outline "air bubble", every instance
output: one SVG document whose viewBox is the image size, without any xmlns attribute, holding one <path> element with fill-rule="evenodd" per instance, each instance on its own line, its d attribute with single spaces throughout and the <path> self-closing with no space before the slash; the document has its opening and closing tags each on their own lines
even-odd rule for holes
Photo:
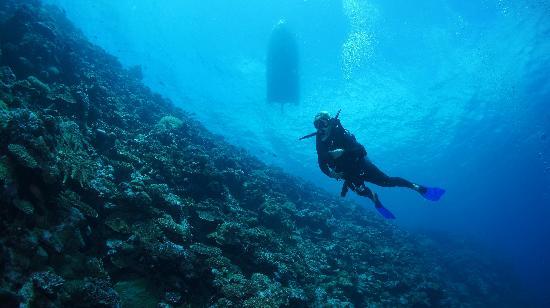
<svg viewBox="0 0 550 308">
<path fill-rule="evenodd" d="M 343 10 L 350 23 L 350 32 L 346 40 L 342 46 L 342 72 L 345 79 L 351 79 L 354 72 L 361 68 L 374 55 L 374 46 L 375 38 L 371 27 L 372 21 L 376 18 L 375 10 L 364 0 L 343 0 Z"/>
</svg>

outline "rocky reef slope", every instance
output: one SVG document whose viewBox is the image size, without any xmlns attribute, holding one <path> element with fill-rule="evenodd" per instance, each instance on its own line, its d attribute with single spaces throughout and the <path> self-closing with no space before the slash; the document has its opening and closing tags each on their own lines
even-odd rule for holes
<svg viewBox="0 0 550 308">
<path fill-rule="evenodd" d="M 139 68 L 123 69 L 117 60 L 89 42 L 68 21 L 60 9 L 42 6 L 38 2 L 0 0 L 0 300 L 2 307 L 18 306 L 125 307 L 214 306 L 218 307 L 339 306 L 431 306 L 490 305 L 503 302 L 508 291 L 505 280 L 496 270 L 467 250 L 438 249 L 432 240 L 408 234 L 376 218 L 363 208 L 331 197 L 317 188 L 266 165 L 207 131 L 187 114 L 141 84 Z"/>
</svg>

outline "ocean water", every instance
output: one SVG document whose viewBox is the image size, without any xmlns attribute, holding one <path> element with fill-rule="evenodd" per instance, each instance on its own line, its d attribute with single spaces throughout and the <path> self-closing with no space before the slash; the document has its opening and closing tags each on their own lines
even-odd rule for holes
<svg viewBox="0 0 550 308">
<path fill-rule="evenodd" d="M 52 4 L 59 5 L 90 40 L 116 55 L 125 66 L 140 65 L 147 85 L 189 111 L 209 129 L 224 136 L 227 141 L 245 148 L 264 161 L 315 183 L 337 195 L 341 184 L 324 177 L 317 167 L 314 140 L 296 140 L 313 131 L 312 119 L 320 109 L 334 113 L 341 109 L 340 120 L 366 148 L 372 161 L 389 174 L 426 184 L 444 187 L 448 192 L 439 203 L 430 203 L 405 189 L 372 187 L 397 217 L 395 225 L 416 232 L 444 233 L 476 243 L 511 267 L 523 283 L 522 293 L 538 306 L 550 306 L 550 226 L 550 54 L 550 4 L 546 1 L 483 0 L 479 1 L 312 0 L 212 1 L 140 0 L 47 0 Z M 283 18 L 296 36 L 300 57 L 300 103 L 295 105 L 267 104 L 266 99 L 265 71 L 268 40 L 274 26 Z M 370 201 L 354 198 L 371 208 Z"/>
</svg>

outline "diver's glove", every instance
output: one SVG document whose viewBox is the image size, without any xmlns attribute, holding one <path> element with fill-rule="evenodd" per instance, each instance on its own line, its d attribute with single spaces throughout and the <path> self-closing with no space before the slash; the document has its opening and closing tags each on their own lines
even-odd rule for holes
<svg viewBox="0 0 550 308">
<path fill-rule="evenodd" d="M 340 157 L 344 152 L 344 150 L 342 149 L 336 149 L 328 152 L 330 156 L 334 159 L 336 159 Z"/>
<path fill-rule="evenodd" d="M 338 179 L 342 179 L 343 177 L 343 173 L 337 172 L 335 170 L 331 169 L 329 173 L 329 176 L 332 178 Z"/>
</svg>

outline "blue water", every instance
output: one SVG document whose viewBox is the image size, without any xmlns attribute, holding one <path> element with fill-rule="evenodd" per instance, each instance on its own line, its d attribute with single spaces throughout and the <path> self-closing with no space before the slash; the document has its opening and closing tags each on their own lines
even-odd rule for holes
<svg viewBox="0 0 550 308">
<path fill-rule="evenodd" d="M 328 179 L 318 170 L 313 139 L 297 141 L 298 137 L 313 132 L 312 119 L 319 110 L 335 111 L 342 109 L 340 120 L 367 149 L 370 158 L 387 173 L 423 183 L 445 187 L 449 193 L 438 203 L 431 203 L 406 190 L 374 187 L 385 204 L 397 217 L 395 224 L 411 230 L 443 232 L 481 243 L 485 249 L 509 263 L 523 282 L 525 296 L 531 296 L 538 306 L 550 305 L 550 222 L 550 3 L 542 1 L 483 0 L 479 1 L 313 0 L 211 1 L 145 0 L 47 0 L 64 8 L 68 16 L 90 39 L 118 57 L 126 66 L 141 65 L 146 84 L 191 112 L 211 130 L 224 136 L 229 142 L 243 146 L 263 160 L 314 182 L 335 194 L 339 193 L 340 184 Z M 296 34 L 300 52 L 301 102 L 297 105 L 282 106 L 265 103 L 265 72 L 266 48 L 272 28 L 282 17 Z M 355 199 L 370 206 L 366 200 Z"/>
</svg>

